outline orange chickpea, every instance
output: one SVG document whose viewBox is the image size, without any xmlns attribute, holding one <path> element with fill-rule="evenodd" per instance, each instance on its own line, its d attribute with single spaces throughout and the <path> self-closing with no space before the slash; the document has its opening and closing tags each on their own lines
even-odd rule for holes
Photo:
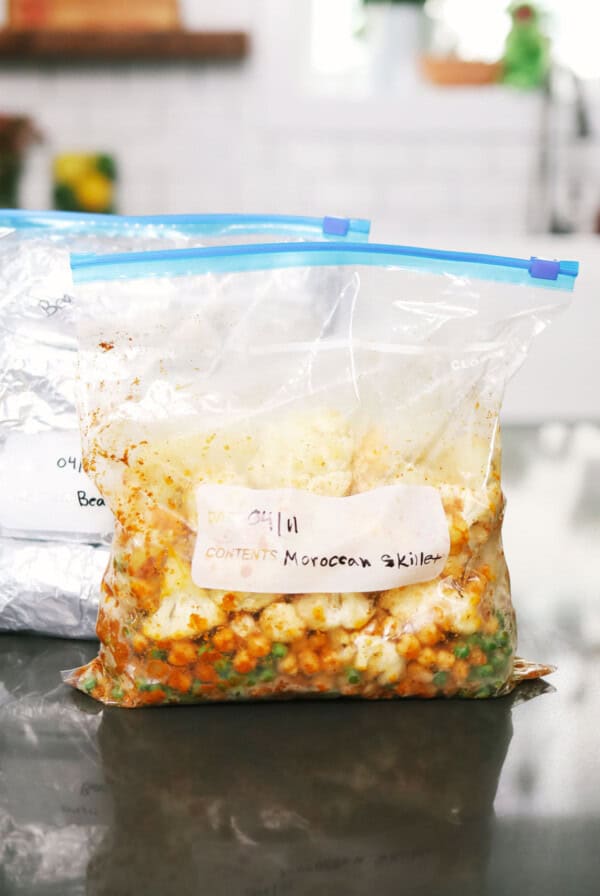
<svg viewBox="0 0 600 896">
<path fill-rule="evenodd" d="M 164 690 L 157 689 L 140 694 L 139 699 L 141 703 L 150 705 L 162 703 L 166 698 L 166 694 Z"/>
<path fill-rule="evenodd" d="M 241 674 L 246 674 L 252 671 L 256 666 L 256 658 L 251 655 L 247 649 L 240 649 L 235 655 L 233 661 L 234 669 Z"/>
<path fill-rule="evenodd" d="M 440 640 L 441 634 L 438 628 L 435 624 L 432 623 L 423 627 L 417 632 L 420 643 L 426 646 L 432 646 Z"/>
<path fill-rule="evenodd" d="M 450 651 L 442 648 L 437 651 L 436 659 L 436 663 L 439 669 L 445 671 L 450 670 L 454 666 L 456 659 L 455 655 Z"/>
<path fill-rule="evenodd" d="M 433 672 L 425 668 L 417 662 L 411 661 L 407 666 L 406 673 L 407 679 L 411 680 L 413 683 L 424 684 L 430 684 L 433 680 Z"/>
<path fill-rule="evenodd" d="M 435 685 L 426 683 L 420 683 L 416 691 L 416 695 L 420 697 L 429 698 L 433 698 L 437 695 L 438 691 L 437 687 Z"/>
<path fill-rule="evenodd" d="M 498 619 L 494 616 L 490 616 L 485 622 L 483 626 L 483 631 L 487 634 L 493 635 L 497 632 L 499 625 Z"/>
<path fill-rule="evenodd" d="M 298 671 L 298 664 L 297 659 L 294 653 L 290 652 L 279 662 L 278 669 L 281 674 L 292 676 L 296 675 Z"/>
<path fill-rule="evenodd" d="M 321 657 L 321 664 L 322 668 L 325 672 L 332 673 L 339 671 L 341 664 L 336 652 L 332 650 L 328 649 L 322 652 Z"/>
<path fill-rule="evenodd" d="M 195 613 L 191 613 L 189 619 L 189 623 L 192 628 L 195 632 L 200 634 L 206 631 L 209 626 L 206 619 Z"/>
<path fill-rule="evenodd" d="M 148 581 L 143 579 L 131 577 L 129 580 L 130 591 L 140 604 L 144 604 L 147 602 L 152 602 L 156 595 L 156 584 L 153 580 Z"/>
<path fill-rule="evenodd" d="M 483 665 L 487 662 L 486 657 L 483 651 L 480 648 L 476 647 L 471 649 L 469 657 L 470 664 L 473 666 L 479 666 Z"/>
<path fill-rule="evenodd" d="M 213 643 L 217 650 L 225 653 L 235 651 L 236 639 L 234 632 L 229 628 L 225 627 L 216 631 L 213 637 Z"/>
<path fill-rule="evenodd" d="M 312 650 L 308 649 L 304 649 L 299 652 L 298 657 L 298 663 L 301 670 L 305 675 L 315 675 L 319 670 L 320 664 L 318 655 Z"/>
<path fill-rule="evenodd" d="M 457 659 L 452 668 L 452 676 L 458 685 L 462 684 L 468 677 L 470 669 L 469 663 L 463 659 Z"/>
<path fill-rule="evenodd" d="M 169 666 L 166 662 L 159 660 L 150 660 L 147 664 L 147 672 L 149 677 L 164 680 L 169 674 L 171 670 Z"/>
<path fill-rule="evenodd" d="M 421 665 L 427 667 L 436 664 L 437 660 L 437 652 L 429 647 L 424 647 L 421 651 L 417 661 Z"/>
<path fill-rule="evenodd" d="M 173 666 L 184 666 L 193 663 L 197 657 L 197 647 L 192 641 L 181 641 L 174 644 L 168 654 L 168 663 Z"/>
<path fill-rule="evenodd" d="M 328 644 L 328 637 L 326 633 L 322 632 L 314 632 L 309 635 L 308 639 L 308 643 L 311 649 L 318 651 L 324 649 Z"/>
<path fill-rule="evenodd" d="M 248 651 L 253 657 L 260 658 L 269 655 L 271 648 L 271 643 L 263 634 L 257 633 L 248 635 L 246 643 Z"/>
<path fill-rule="evenodd" d="M 447 697 L 451 697 L 455 696 L 458 688 L 457 684 L 452 677 L 449 677 L 446 683 L 442 689 L 443 694 Z"/>
<path fill-rule="evenodd" d="M 148 641 L 146 637 L 140 633 L 137 633 L 132 636 L 131 641 L 131 646 L 135 653 L 139 654 L 143 654 L 148 647 Z"/>
<path fill-rule="evenodd" d="M 413 634 L 403 634 L 398 641 L 396 646 L 397 652 L 408 660 L 417 658 L 420 654 L 421 646 L 417 637 Z"/>
<path fill-rule="evenodd" d="M 115 668 L 118 672 L 122 672 L 130 658 L 130 653 L 129 646 L 125 642 L 117 640 L 111 646 L 112 653 L 114 658 Z"/>
<path fill-rule="evenodd" d="M 205 683 L 214 683 L 219 681 L 219 676 L 211 663 L 204 660 L 196 663 L 193 669 L 194 677 Z"/>
<path fill-rule="evenodd" d="M 407 679 L 406 679 L 397 684 L 395 690 L 397 695 L 403 697 L 408 697 L 413 695 L 415 686 L 413 682 Z"/>
<path fill-rule="evenodd" d="M 182 693 L 186 693 L 192 688 L 192 677 L 190 673 L 181 669 L 174 669 L 168 677 L 167 682 L 168 686 L 177 691 Z"/>
<path fill-rule="evenodd" d="M 96 633 L 100 641 L 105 642 L 107 641 L 110 635 L 110 628 L 109 619 L 103 609 L 100 609 L 98 614 L 96 626 Z"/>
</svg>

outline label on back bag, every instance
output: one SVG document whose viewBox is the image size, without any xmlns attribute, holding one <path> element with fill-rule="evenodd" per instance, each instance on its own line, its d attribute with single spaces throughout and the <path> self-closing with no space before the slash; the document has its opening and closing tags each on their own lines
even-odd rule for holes
<svg viewBox="0 0 600 896">
<path fill-rule="evenodd" d="M 89 539 L 100 538 L 113 530 L 112 516 L 103 499 L 82 468 L 79 432 L 75 431 L 53 431 L 31 434 L 14 432 L 9 436 L 0 455 L 0 525 L 4 530 L 27 533 L 61 533 L 85 536 Z"/>
<path fill-rule="evenodd" d="M 381 487 L 371 491 L 346 497 L 326 497 L 295 489 L 259 490 L 236 486 L 204 485 L 196 489 L 198 532 L 192 563 L 192 577 L 197 586 L 222 590 L 273 593 L 300 593 L 378 591 L 430 580 L 438 576 L 445 566 L 449 550 L 448 526 L 438 490 L 428 486 L 398 485 Z"/>
</svg>

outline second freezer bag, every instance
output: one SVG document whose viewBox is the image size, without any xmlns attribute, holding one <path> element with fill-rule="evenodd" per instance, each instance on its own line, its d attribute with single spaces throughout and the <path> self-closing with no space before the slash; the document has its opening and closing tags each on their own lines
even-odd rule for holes
<svg viewBox="0 0 600 896">
<path fill-rule="evenodd" d="M 499 411 L 506 382 L 522 361 L 533 337 L 566 301 L 577 272 L 576 263 L 532 261 L 384 246 L 292 244 L 127 255 L 90 260 L 75 267 L 80 324 L 81 418 L 85 467 L 117 519 L 110 562 L 104 578 L 98 625 L 100 656 L 68 679 L 100 700 L 126 705 L 314 694 L 362 696 L 492 696 L 508 692 L 523 670 L 515 662 L 516 629 L 501 535 L 504 500 L 501 488 Z"/>
<path fill-rule="evenodd" d="M 74 397 L 76 342 L 73 326 L 72 281 L 68 252 L 109 252 L 271 240 L 359 240 L 368 238 L 369 222 L 358 219 L 318 218 L 283 215 L 244 215 L 236 214 L 124 216 L 4 209 L 0 215 L 0 630 L 29 630 L 45 634 L 93 638 L 98 604 L 98 572 L 107 562 L 107 551 L 103 544 L 112 534 L 112 517 L 90 480 L 82 471 L 80 445 Z"/>
</svg>

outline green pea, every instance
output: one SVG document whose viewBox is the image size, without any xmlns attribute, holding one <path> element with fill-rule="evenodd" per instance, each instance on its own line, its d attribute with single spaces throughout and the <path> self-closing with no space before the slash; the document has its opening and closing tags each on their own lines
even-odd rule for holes
<svg viewBox="0 0 600 896">
<path fill-rule="evenodd" d="M 95 678 L 91 678 L 83 682 L 82 686 L 85 691 L 89 693 L 97 686 L 97 682 Z"/>
<path fill-rule="evenodd" d="M 272 681 L 275 677 L 273 670 L 269 668 L 264 668 L 259 673 L 259 680 L 263 682 L 268 682 Z"/>
<path fill-rule="evenodd" d="M 491 687 L 485 686 L 476 691 L 474 696 L 477 698 L 486 698 L 492 695 L 493 692 Z"/>
<path fill-rule="evenodd" d="M 209 644 L 205 642 L 201 644 L 200 644 L 197 649 L 197 654 L 198 656 L 202 656 L 205 652 L 207 652 L 209 648 Z"/>
<path fill-rule="evenodd" d="M 347 679 L 349 684 L 354 685 L 359 684 L 361 679 L 360 672 L 354 669 L 348 669 L 346 673 Z"/>
<path fill-rule="evenodd" d="M 272 655 L 277 658 L 283 658 L 288 654 L 288 649 L 286 645 L 279 642 L 277 642 L 272 645 Z"/>
<path fill-rule="evenodd" d="M 164 686 L 159 683 L 154 683 L 145 681 L 141 681 L 137 683 L 137 687 L 140 692 L 149 692 L 157 690 L 164 690 Z"/>
<path fill-rule="evenodd" d="M 497 670 L 505 666 L 506 664 L 506 657 L 501 652 L 495 652 L 490 658 L 491 665 Z"/>
<path fill-rule="evenodd" d="M 499 646 L 504 647 L 508 646 L 510 642 L 510 636 L 507 630 L 503 630 L 497 634 L 496 639 Z"/>
<path fill-rule="evenodd" d="M 232 665 L 230 661 L 224 660 L 220 660 L 215 663 L 214 667 L 220 679 L 226 680 L 230 677 L 232 670 Z"/>
<path fill-rule="evenodd" d="M 457 658 L 462 659 L 467 659 L 470 653 L 470 649 L 468 645 L 459 645 L 454 648 L 454 654 Z"/>
<path fill-rule="evenodd" d="M 117 685 L 112 688 L 111 695 L 113 700 L 120 701 L 124 696 L 124 692 L 122 688 L 118 685 Z"/>
<path fill-rule="evenodd" d="M 435 686 L 439 688 L 443 687 L 446 683 L 448 677 L 448 673 L 444 671 L 439 671 L 433 675 L 433 682 Z"/>
<path fill-rule="evenodd" d="M 490 637 L 483 637 L 481 640 L 481 645 L 483 649 L 486 653 L 489 653 L 497 648 L 497 643 L 495 639 Z"/>
<path fill-rule="evenodd" d="M 167 658 L 168 652 L 163 649 L 153 648 L 150 652 L 150 657 L 154 659 L 161 660 L 166 660 Z"/>
<path fill-rule="evenodd" d="M 478 677 L 485 678 L 490 677 L 494 672 L 494 667 L 488 663 L 478 667 Z"/>
<path fill-rule="evenodd" d="M 257 683 L 257 679 L 255 675 L 248 675 L 245 680 L 245 683 L 247 687 L 254 687 Z"/>
</svg>

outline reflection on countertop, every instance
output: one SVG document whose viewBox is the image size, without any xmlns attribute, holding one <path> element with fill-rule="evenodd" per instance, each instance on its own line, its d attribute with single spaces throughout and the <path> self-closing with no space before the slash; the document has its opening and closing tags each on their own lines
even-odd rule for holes
<svg viewBox="0 0 600 896">
<path fill-rule="evenodd" d="M 491 701 L 317 702 L 131 710 L 107 709 L 61 685 L 58 671 L 81 664 L 95 653 L 95 644 L 13 636 L 0 637 L 0 894 L 115 896 L 206 893 L 251 896 L 384 893 L 473 894 L 584 894 L 597 892 L 600 792 L 599 734 L 600 606 L 593 559 L 600 543 L 600 428 L 587 426 L 513 427 L 505 431 L 505 487 L 508 497 L 506 547 L 521 626 L 521 655 L 559 665 L 550 682 L 524 685 L 509 697 Z"/>
</svg>

